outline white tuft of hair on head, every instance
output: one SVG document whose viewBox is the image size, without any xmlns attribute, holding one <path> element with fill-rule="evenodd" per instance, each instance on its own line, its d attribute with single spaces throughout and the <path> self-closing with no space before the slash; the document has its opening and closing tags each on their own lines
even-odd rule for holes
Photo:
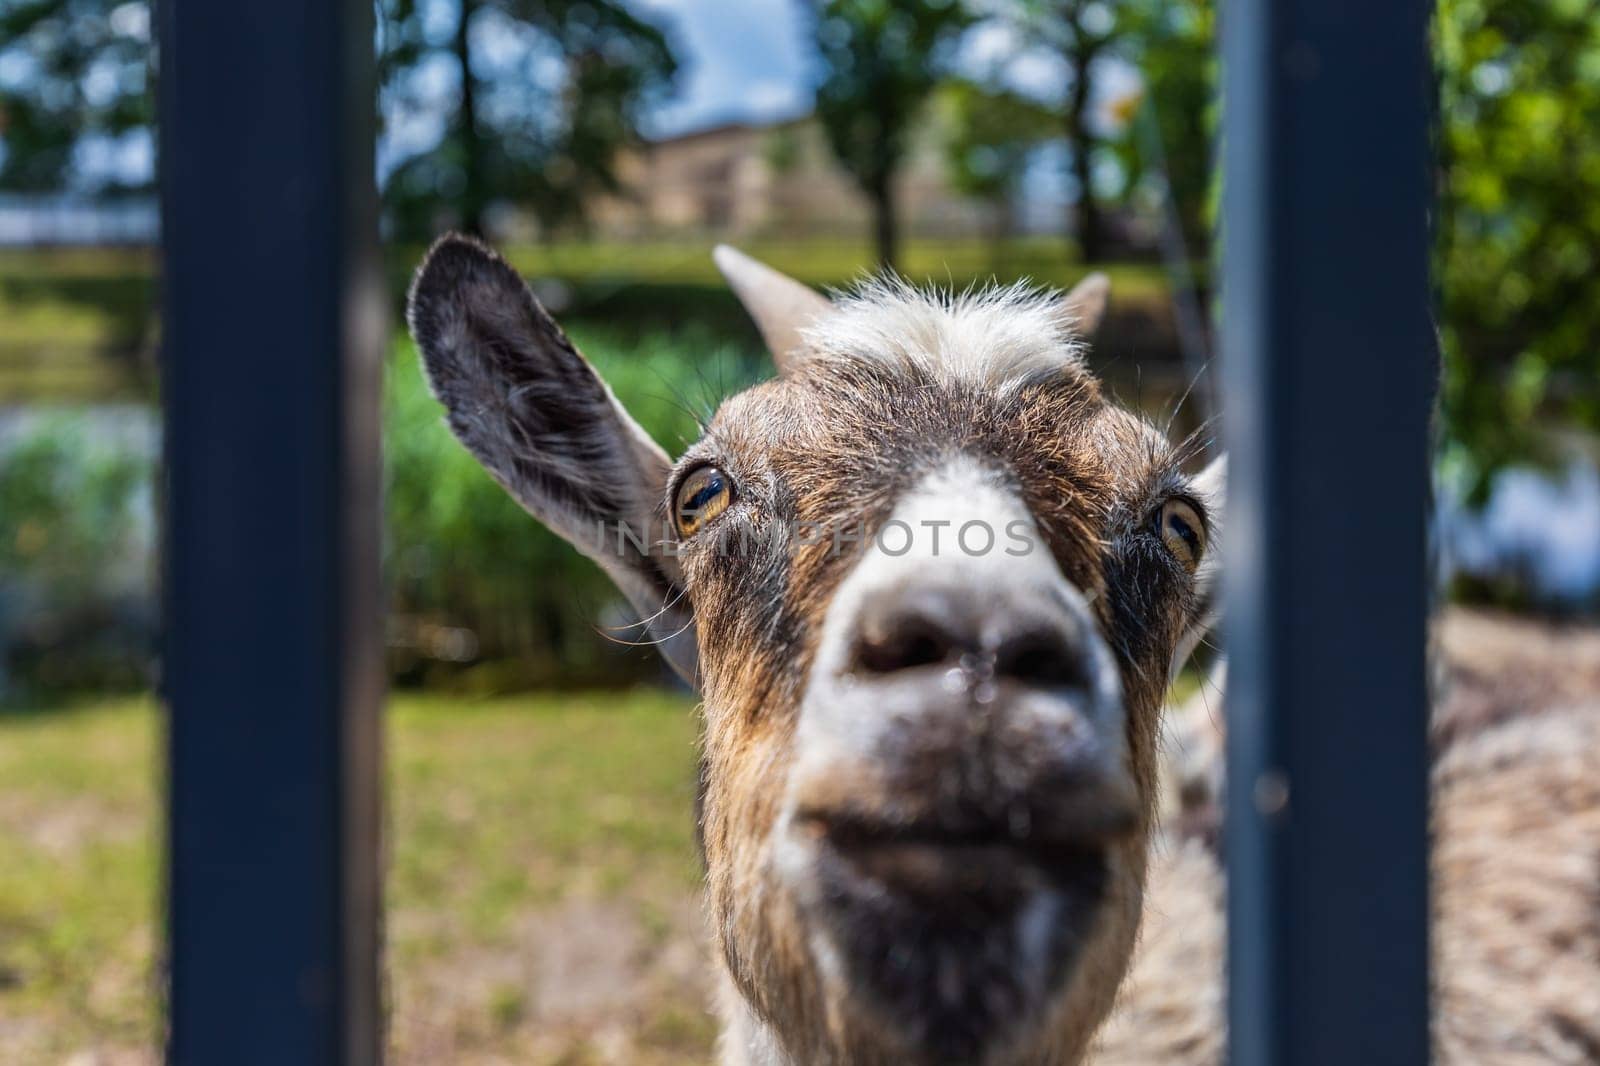
<svg viewBox="0 0 1600 1066">
<path fill-rule="evenodd" d="M 991 285 L 958 291 L 917 288 L 893 274 L 875 277 L 835 297 L 833 310 L 800 330 L 808 347 L 807 360 L 886 363 L 910 368 L 942 380 L 965 381 L 996 388 L 1025 383 L 1084 368 L 1084 341 L 1075 331 L 1073 317 L 1059 292 L 1023 281 L 1008 285 Z"/>
</svg>

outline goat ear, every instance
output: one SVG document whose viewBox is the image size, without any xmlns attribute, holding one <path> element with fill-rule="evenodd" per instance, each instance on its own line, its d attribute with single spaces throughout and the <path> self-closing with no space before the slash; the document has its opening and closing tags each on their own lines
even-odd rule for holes
<svg viewBox="0 0 1600 1066">
<path fill-rule="evenodd" d="M 597 562 L 638 610 L 670 663 L 688 678 L 695 673 L 694 639 L 681 588 L 681 572 L 662 546 L 660 508 L 670 470 L 668 457 L 628 414 L 511 267 L 491 249 L 468 238 L 449 234 L 434 245 L 419 269 L 408 298 L 408 321 L 434 394 L 446 408 L 449 428 L 495 479 L 530 513 Z"/>
<path fill-rule="evenodd" d="M 1171 668 L 1174 677 L 1186 662 L 1201 639 L 1218 624 L 1221 616 L 1222 543 L 1226 496 L 1227 456 L 1219 456 L 1192 480 L 1192 491 L 1204 509 L 1207 519 L 1208 533 L 1206 546 L 1196 573 L 1194 596 L 1195 605 L 1190 624 L 1179 641 Z"/>
<path fill-rule="evenodd" d="M 1085 337 L 1092 335 L 1098 330 L 1106 310 L 1110 294 L 1110 280 L 1104 273 L 1096 271 L 1083 278 L 1063 297 L 1061 313 L 1073 333 Z"/>
<path fill-rule="evenodd" d="M 818 292 L 727 245 L 718 245 L 712 253 L 715 263 L 757 326 L 774 359 L 780 374 L 787 374 L 799 363 L 804 344 L 800 331 L 831 308 L 830 302 Z"/>
</svg>

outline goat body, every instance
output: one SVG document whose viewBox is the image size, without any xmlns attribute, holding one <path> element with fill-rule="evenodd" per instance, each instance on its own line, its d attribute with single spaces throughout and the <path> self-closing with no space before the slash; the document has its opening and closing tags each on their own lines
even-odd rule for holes
<svg viewBox="0 0 1600 1066">
<path fill-rule="evenodd" d="M 1600 633 L 1561 633 L 1548 627 L 1453 608 L 1438 625 L 1442 678 L 1432 729 L 1437 753 L 1433 770 L 1433 1037 L 1437 1062 L 1462 1066 L 1576 1066 L 1600 1062 Z M 1203 1065 L 1224 1061 L 1225 880 L 1214 842 L 1221 748 L 1215 729 L 1220 701 L 1213 692 L 1177 712 L 1186 729 L 1176 737 L 1168 826 L 1153 855 L 1140 945 L 1116 1006 L 1090 1060 L 1098 1066 Z"/>
</svg>

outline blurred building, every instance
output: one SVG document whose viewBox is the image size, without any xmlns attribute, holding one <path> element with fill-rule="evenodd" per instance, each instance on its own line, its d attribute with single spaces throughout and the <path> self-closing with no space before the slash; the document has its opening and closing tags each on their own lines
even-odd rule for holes
<svg viewBox="0 0 1600 1066">
<path fill-rule="evenodd" d="M 854 236 L 870 230 L 871 204 L 835 160 L 818 120 L 808 116 L 767 124 L 732 122 L 653 141 L 629 151 L 618 164 L 626 194 L 596 203 L 591 216 L 600 235 L 618 237 L 705 234 L 735 236 L 838 233 Z M 959 195 L 948 184 L 935 130 L 925 126 L 914 140 L 897 182 L 895 207 L 906 235 L 955 237 L 985 235 L 1009 226 L 1012 204 L 1000 208 Z"/>
</svg>

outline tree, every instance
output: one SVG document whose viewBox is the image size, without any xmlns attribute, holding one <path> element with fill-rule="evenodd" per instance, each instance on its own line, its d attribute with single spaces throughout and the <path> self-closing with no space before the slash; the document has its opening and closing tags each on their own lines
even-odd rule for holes
<svg viewBox="0 0 1600 1066">
<path fill-rule="evenodd" d="M 957 0 L 806 0 L 815 13 L 815 38 L 823 72 L 816 93 L 816 109 L 832 150 L 872 203 L 876 254 L 880 265 L 894 267 L 899 242 L 893 182 L 909 147 L 909 137 L 915 118 L 942 77 L 957 39 L 972 20 Z"/>
<path fill-rule="evenodd" d="M 153 177 L 150 10 L 142 0 L 0 0 L 0 65 L 11 72 L 0 78 L 0 189 L 28 192 L 52 192 L 70 188 L 92 195 L 147 189 Z"/>
<path fill-rule="evenodd" d="M 386 181 L 385 200 L 400 235 L 423 236 L 433 229 L 434 212 L 447 205 L 462 229 L 481 234 L 488 209 L 498 201 L 529 208 L 546 232 L 582 223 L 585 205 L 595 193 L 619 191 L 615 163 L 619 149 L 636 138 L 642 113 L 669 90 L 678 65 L 663 30 L 633 15 L 620 0 L 461 0 L 453 5 L 437 0 L 378 0 L 381 18 L 380 92 L 389 125 L 438 123 L 439 134 L 432 144 L 400 160 Z M 442 101 L 429 91 L 440 68 L 455 72 L 455 90 Z"/>
<path fill-rule="evenodd" d="M 948 177 L 954 190 L 988 204 L 993 217 L 991 236 L 996 244 L 1009 233 L 1011 204 L 1030 155 L 1055 131 L 1056 119 L 1051 110 L 1016 93 L 960 78 L 947 84 L 940 92 L 942 145 Z"/>
<path fill-rule="evenodd" d="M 1017 24 L 1024 39 L 1057 55 L 1071 75 L 1062 111 L 1064 132 L 1070 147 L 1074 182 L 1077 192 L 1070 223 L 1077 236 L 1081 258 L 1088 263 L 1102 259 L 1106 252 L 1106 236 L 1101 208 L 1094 189 L 1093 172 L 1099 141 L 1090 116 L 1092 74 L 1097 62 L 1109 53 L 1122 31 L 1122 8 L 1104 0 L 1012 0 L 1003 7 Z"/>
<path fill-rule="evenodd" d="M 1441 292 L 1441 333 L 1446 353 L 1442 391 L 1447 464 L 1472 494 L 1481 499 L 1496 467 L 1547 452 L 1552 424 L 1600 433 L 1600 120 L 1600 6 L 1590 0 L 1442 0 L 1434 24 L 1438 88 L 1439 191 L 1435 271 Z"/>
<path fill-rule="evenodd" d="M 1185 245 L 1199 259 L 1211 247 L 1216 167 L 1215 145 L 1219 111 L 1216 6 L 1213 0 L 1146 0 L 1123 5 L 1126 27 L 1118 53 L 1137 68 L 1144 85 L 1142 127 L 1117 145 L 1130 193 L 1136 191 L 1141 175 L 1152 166 L 1160 166 Z"/>
</svg>

